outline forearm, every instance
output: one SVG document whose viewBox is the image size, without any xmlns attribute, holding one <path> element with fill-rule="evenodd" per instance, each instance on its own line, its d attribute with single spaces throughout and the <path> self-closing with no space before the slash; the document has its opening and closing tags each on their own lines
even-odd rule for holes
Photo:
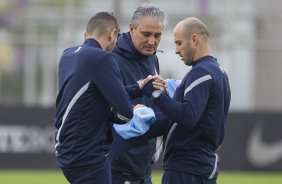
<svg viewBox="0 0 282 184">
<path fill-rule="evenodd" d="M 130 85 L 125 86 L 126 91 L 128 94 L 131 100 L 133 100 L 133 99 L 142 97 L 142 93 L 139 87 L 139 85 L 137 82 L 136 84 Z"/>
<path fill-rule="evenodd" d="M 155 102 L 158 107 L 167 117 L 169 119 L 174 122 L 185 124 L 186 128 L 188 126 L 189 128 L 193 127 L 196 123 L 198 118 L 198 116 L 191 103 L 190 105 L 188 102 L 184 103 L 179 102 L 171 98 L 164 94 L 162 94 L 159 98 L 155 99 Z"/>
</svg>

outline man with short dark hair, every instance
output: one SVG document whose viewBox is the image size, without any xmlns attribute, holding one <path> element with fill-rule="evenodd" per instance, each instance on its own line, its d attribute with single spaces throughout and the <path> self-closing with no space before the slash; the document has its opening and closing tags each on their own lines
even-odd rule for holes
<svg viewBox="0 0 282 184">
<path fill-rule="evenodd" d="M 111 117 L 115 117 L 111 109 L 112 106 L 124 122 L 133 117 L 133 107 L 130 103 L 129 98 L 122 82 L 117 64 L 110 52 L 116 44 L 117 37 L 119 30 L 116 19 L 112 14 L 105 12 L 101 12 L 94 15 L 89 21 L 84 35 L 85 41 L 82 45 L 66 49 L 60 59 L 58 77 L 59 91 L 56 102 L 55 127 L 57 128 L 55 149 L 57 162 L 69 182 L 73 184 L 91 184 L 96 183 L 111 184 L 111 164 L 109 156 L 112 140 L 112 133 L 111 129 L 113 121 Z"/>
</svg>

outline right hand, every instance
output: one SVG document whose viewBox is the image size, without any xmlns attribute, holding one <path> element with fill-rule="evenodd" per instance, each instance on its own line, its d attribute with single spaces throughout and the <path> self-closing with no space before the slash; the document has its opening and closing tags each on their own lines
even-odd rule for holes
<svg viewBox="0 0 282 184">
<path fill-rule="evenodd" d="M 152 79 L 154 77 L 152 75 L 148 75 L 147 78 L 144 79 L 138 82 L 138 84 L 141 91 L 142 89 L 146 84 L 146 83 Z"/>
<path fill-rule="evenodd" d="M 167 94 L 168 94 L 165 80 L 159 75 L 155 77 L 153 82 L 152 83 L 154 88 L 157 89 L 161 90 Z"/>
</svg>

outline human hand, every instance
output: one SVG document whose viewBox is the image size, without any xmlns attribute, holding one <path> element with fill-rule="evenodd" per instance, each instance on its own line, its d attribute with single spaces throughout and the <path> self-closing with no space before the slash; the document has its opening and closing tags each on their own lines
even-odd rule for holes
<svg viewBox="0 0 282 184">
<path fill-rule="evenodd" d="M 147 82 L 146 83 L 141 90 L 142 94 L 146 95 L 147 97 L 151 97 L 153 91 L 155 90 L 152 83 L 154 79 L 152 78 Z"/>
<path fill-rule="evenodd" d="M 150 81 L 153 77 L 152 75 L 148 75 L 147 78 L 146 78 L 142 80 L 138 81 L 138 84 L 141 91 L 142 89 L 146 84 L 146 83 Z"/>
<path fill-rule="evenodd" d="M 134 111 L 139 108 L 146 106 L 142 104 L 136 104 L 133 109 Z"/>
<path fill-rule="evenodd" d="M 168 94 L 165 80 L 159 75 L 155 76 L 154 77 L 154 81 L 152 83 L 154 88 L 162 91 L 166 93 L 167 94 Z"/>
</svg>

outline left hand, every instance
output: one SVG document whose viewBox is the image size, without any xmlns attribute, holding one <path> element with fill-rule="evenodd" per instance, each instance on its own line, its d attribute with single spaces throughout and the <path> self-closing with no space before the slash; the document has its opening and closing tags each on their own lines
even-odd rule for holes
<svg viewBox="0 0 282 184">
<path fill-rule="evenodd" d="M 134 111 L 139 108 L 146 106 L 142 104 L 136 104 L 133 109 Z"/>
</svg>

